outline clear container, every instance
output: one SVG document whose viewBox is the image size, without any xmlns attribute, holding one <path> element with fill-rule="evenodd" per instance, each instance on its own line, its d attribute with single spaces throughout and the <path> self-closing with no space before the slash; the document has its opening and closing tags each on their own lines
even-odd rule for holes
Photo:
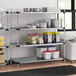
<svg viewBox="0 0 76 76">
<path fill-rule="evenodd" d="M 43 44 L 44 43 L 43 39 L 43 35 L 42 34 L 38 34 L 38 44 Z"/>
<path fill-rule="evenodd" d="M 37 43 L 36 38 L 34 34 L 31 34 L 31 44 L 36 44 Z"/>
<path fill-rule="evenodd" d="M 31 34 L 27 34 L 26 37 L 26 44 L 30 44 L 31 36 Z"/>
</svg>

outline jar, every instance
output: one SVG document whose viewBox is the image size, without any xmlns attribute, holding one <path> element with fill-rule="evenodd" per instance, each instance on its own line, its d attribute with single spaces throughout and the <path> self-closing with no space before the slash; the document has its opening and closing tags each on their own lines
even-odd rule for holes
<svg viewBox="0 0 76 76">
<path fill-rule="evenodd" d="M 31 44 L 36 44 L 37 42 L 34 34 L 31 34 Z"/>
<path fill-rule="evenodd" d="M 39 38 L 38 36 L 38 44 L 43 44 L 44 43 L 43 39 L 43 35 L 42 34 L 38 34 Z"/>
<path fill-rule="evenodd" d="M 46 43 L 52 43 L 52 33 L 48 32 L 46 35 Z"/>
<path fill-rule="evenodd" d="M 61 42 L 60 41 L 60 32 L 55 32 L 55 36 L 54 41 L 57 43 Z"/>
</svg>

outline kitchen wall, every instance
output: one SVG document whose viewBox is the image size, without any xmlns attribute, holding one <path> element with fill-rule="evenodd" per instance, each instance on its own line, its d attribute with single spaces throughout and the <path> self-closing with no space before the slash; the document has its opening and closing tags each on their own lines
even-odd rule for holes
<svg viewBox="0 0 76 76">
<path fill-rule="evenodd" d="M 5 8 L 7 10 L 9 8 L 15 9 L 15 11 L 18 7 L 21 11 L 21 8 L 28 7 L 44 7 L 42 6 L 49 7 L 57 7 L 57 0 L 0 0 L 0 8 Z M 35 53 L 35 48 L 17 48 L 13 46 L 12 45 L 9 49 L 5 49 L 5 60 L 8 59 L 12 58 L 16 58 L 17 56 L 17 49 L 18 51 L 18 57 L 27 57 L 31 56 L 29 57 L 35 56 L 36 52 Z M 54 14 L 28 14 L 24 15 L 26 14 L 22 14 L 18 16 L 19 18 L 19 25 L 18 26 L 24 26 L 28 23 L 32 23 L 39 20 L 52 18 L 56 18 L 56 15 Z M 10 42 L 17 42 L 17 36 L 19 36 L 19 42 L 25 42 L 25 36 L 27 32 L 29 32 L 30 34 L 31 31 L 20 31 L 18 35 L 17 32 L 18 31 L 12 31 L 8 32 L 8 34 L 4 31 L 2 31 L 1 30 L 0 35 L 5 37 L 5 44 L 8 44 L 9 46 Z M 17 15 L 4 15 L 6 14 L 2 15 L 3 16 L 2 21 L 3 24 L 5 28 L 7 28 L 12 26 L 14 26 L 12 27 L 17 26 L 17 19 Z M 7 17 L 10 18 L 11 16 L 11 22 L 9 18 L 8 22 L 9 22 L 7 25 Z M 7 52 L 8 54 L 8 55 L 7 57 Z M 33 32 L 35 32 L 34 30 Z M 6 51 L 10 51 L 8 52 Z"/>
</svg>

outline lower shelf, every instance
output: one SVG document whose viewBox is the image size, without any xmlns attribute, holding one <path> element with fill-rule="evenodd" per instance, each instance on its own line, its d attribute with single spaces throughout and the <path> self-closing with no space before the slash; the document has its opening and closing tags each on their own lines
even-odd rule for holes
<svg viewBox="0 0 76 76">
<path fill-rule="evenodd" d="M 0 63 L 0 66 L 6 65 L 6 61 L 5 63 Z"/>
<path fill-rule="evenodd" d="M 24 63 L 30 63 L 37 62 L 41 62 L 52 61 L 63 60 L 63 58 L 59 57 L 61 58 L 53 59 L 46 60 L 43 58 L 39 58 L 35 57 L 29 58 L 23 57 L 25 58 L 17 58 L 19 59 L 16 58 L 12 59 L 13 62 L 21 64 Z"/>
</svg>

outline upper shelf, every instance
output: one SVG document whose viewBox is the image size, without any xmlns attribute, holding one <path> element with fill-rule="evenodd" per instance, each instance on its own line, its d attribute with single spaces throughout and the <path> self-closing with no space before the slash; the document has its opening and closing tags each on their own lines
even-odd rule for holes
<svg viewBox="0 0 76 76">
<path fill-rule="evenodd" d="M 14 8 L 6 9 L 0 8 L 0 14 L 4 13 L 11 14 L 56 14 L 61 12 L 61 8 L 53 7 L 41 7 L 40 9 L 42 10 L 38 12 L 34 11 L 35 12 L 29 11 L 31 12 L 25 11 L 24 13 L 24 9 L 27 9 L 25 8 L 21 8 L 15 9 L 17 8 L 12 9 Z M 45 11 L 43 11 L 43 9 L 48 9 Z M 32 9 L 37 9 L 35 8 L 29 8 Z"/>
<path fill-rule="evenodd" d="M 45 30 L 56 29 L 64 29 L 62 28 L 10 28 L 10 29 L 14 30 L 18 30 L 16 29 L 21 30 L 27 31 L 32 30 L 30 31 L 37 30 Z"/>
<path fill-rule="evenodd" d="M 63 45 L 63 43 L 61 41 L 60 43 L 56 43 L 44 44 L 38 44 L 32 45 L 28 45 L 25 43 L 19 43 L 18 46 L 21 47 L 31 47 L 44 46 L 48 46 L 59 45 Z M 9 45 L 17 46 L 17 43 L 12 43 Z"/>
</svg>

